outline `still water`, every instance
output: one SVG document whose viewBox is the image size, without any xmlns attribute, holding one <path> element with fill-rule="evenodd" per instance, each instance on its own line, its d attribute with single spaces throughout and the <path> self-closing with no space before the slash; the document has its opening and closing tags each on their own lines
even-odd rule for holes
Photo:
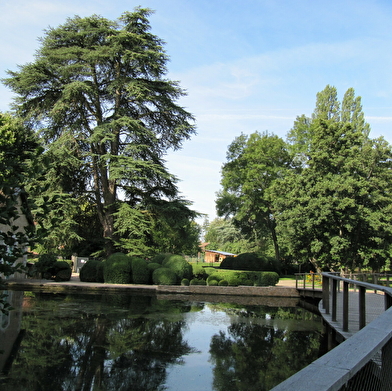
<svg viewBox="0 0 392 391">
<path fill-rule="evenodd" d="M 72 390 L 121 391 L 156 391 L 193 390 L 198 391 L 269 390 L 320 356 L 324 351 L 321 321 L 319 317 L 291 303 L 284 302 L 285 306 L 274 306 L 226 302 L 190 301 L 161 299 L 154 296 L 128 295 L 75 295 L 20 292 L 10 292 L 16 309 L 7 317 L 2 315 L 0 329 L 1 368 L 0 391 Z"/>
</svg>

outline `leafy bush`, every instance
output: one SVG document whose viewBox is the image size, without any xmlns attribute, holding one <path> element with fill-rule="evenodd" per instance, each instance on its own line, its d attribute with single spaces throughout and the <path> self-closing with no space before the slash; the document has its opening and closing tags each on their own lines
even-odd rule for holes
<svg viewBox="0 0 392 391">
<path fill-rule="evenodd" d="M 45 278 L 49 279 L 53 279 L 56 281 L 69 281 L 71 277 L 72 273 L 72 270 L 69 264 L 65 261 L 55 261 L 53 264 L 49 258 L 45 259 L 50 261 L 46 263 L 46 271 L 43 274 Z M 47 266 L 47 265 L 51 265 L 52 266 Z"/>
<path fill-rule="evenodd" d="M 169 268 L 175 272 L 177 276 L 178 281 L 180 281 L 184 278 L 191 279 L 192 277 L 192 267 L 182 256 L 178 255 L 169 255 L 164 261 L 162 265 L 163 266 Z"/>
<path fill-rule="evenodd" d="M 148 269 L 152 272 L 151 273 L 155 270 L 161 267 L 162 267 L 162 265 L 158 263 L 152 262 L 151 263 L 147 263 L 147 265 Z"/>
<path fill-rule="evenodd" d="M 189 286 L 190 284 L 190 283 L 189 279 L 185 279 L 187 278 L 183 279 L 182 278 L 181 285 L 184 286 Z"/>
<path fill-rule="evenodd" d="M 214 267 L 206 267 L 204 268 L 206 275 L 207 273 L 207 277 L 208 276 L 216 272 L 217 268 L 216 270 Z"/>
<path fill-rule="evenodd" d="M 52 271 L 49 269 L 53 268 L 53 267 L 57 260 L 57 256 L 51 253 L 47 253 L 49 254 L 41 254 L 39 257 L 38 262 L 35 263 L 35 267 L 38 273 L 40 273 L 42 277 L 50 279 L 52 276 Z"/>
<path fill-rule="evenodd" d="M 146 261 L 144 259 L 137 257 L 132 257 L 132 279 L 133 283 L 138 284 L 148 284 L 150 281 L 151 273 Z"/>
<path fill-rule="evenodd" d="M 263 272 L 261 275 L 260 281 L 260 285 L 263 286 L 275 286 L 279 281 L 279 275 L 275 272 Z"/>
<path fill-rule="evenodd" d="M 218 286 L 218 281 L 213 279 L 214 280 L 212 280 L 207 284 L 210 286 Z"/>
<path fill-rule="evenodd" d="M 214 285 L 218 285 L 219 281 L 221 280 L 217 273 L 216 273 L 209 276 L 208 277 L 206 281 L 208 286 Z"/>
<path fill-rule="evenodd" d="M 221 286 L 228 286 L 228 281 L 226 280 L 222 280 L 220 281 L 219 281 L 218 285 Z"/>
<path fill-rule="evenodd" d="M 227 269 L 231 270 L 234 269 L 234 257 L 225 257 L 227 258 L 223 259 L 220 265 L 220 268 L 223 269 Z"/>
<path fill-rule="evenodd" d="M 176 273 L 172 270 L 168 268 L 164 267 L 162 267 L 157 269 L 153 271 L 152 278 L 153 284 L 158 285 L 175 285 L 177 282 L 177 277 Z"/>
<path fill-rule="evenodd" d="M 202 265 L 198 264 L 192 264 L 192 269 L 193 277 L 197 279 L 205 279 L 207 278 L 207 274 L 204 267 Z"/>
<path fill-rule="evenodd" d="M 104 282 L 103 271 L 103 263 L 99 261 L 95 260 L 88 260 L 83 266 L 80 271 L 79 275 L 80 281 L 87 282 Z"/>
<path fill-rule="evenodd" d="M 280 272 L 280 268 L 279 264 L 275 259 L 271 258 L 260 258 L 257 254 L 253 253 L 244 253 L 239 255 L 236 257 L 229 257 L 225 259 L 221 262 L 220 268 L 223 269 L 233 270 L 256 271 L 271 271 Z"/>
<path fill-rule="evenodd" d="M 196 278 L 192 279 L 190 282 L 190 285 L 206 285 L 206 281 L 201 279 L 194 279 Z"/>
<path fill-rule="evenodd" d="M 132 283 L 132 262 L 131 258 L 126 255 L 122 253 L 114 253 L 104 262 L 104 266 L 103 270 L 104 274 L 104 283 L 124 284 Z"/>
<path fill-rule="evenodd" d="M 68 281 L 71 279 L 72 271 L 68 264 L 68 268 L 59 270 L 55 275 L 55 281 L 59 282 L 64 281 Z"/>
<path fill-rule="evenodd" d="M 171 254 L 163 253 L 158 253 L 160 254 L 156 254 L 151 260 L 151 263 L 157 263 L 161 265 L 161 267 L 166 257 Z"/>
<path fill-rule="evenodd" d="M 218 281 L 218 285 L 221 280 L 225 280 L 229 286 L 234 286 L 245 285 L 249 286 L 253 286 L 256 282 L 260 280 L 260 275 L 261 277 L 262 272 L 255 272 L 224 270 L 217 270 L 216 272 L 207 278 L 207 282 L 210 286 L 210 282 L 214 280 Z"/>
</svg>

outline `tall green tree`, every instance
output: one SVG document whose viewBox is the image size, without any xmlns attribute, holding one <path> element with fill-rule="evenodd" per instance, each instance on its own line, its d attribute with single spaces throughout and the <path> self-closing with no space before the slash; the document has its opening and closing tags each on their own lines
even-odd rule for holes
<svg viewBox="0 0 392 391">
<path fill-rule="evenodd" d="M 79 186 L 96 207 L 104 237 L 108 242 L 108 252 L 112 251 L 112 246 L 115 239 L 115 214 L 118 208 L 118 194 L 121 189 L 131 204 L 138 204 L 145 195 L 149 197 L 174 199 L 177 195 L 176 180 L 165 168 L 163 157 L 169 149 L 178 149 L 195 131 L 192 115 L 175 102 L 185 94 L 178 83 L 166 78 L 168 58 L 163 48 L 163 41 L 151 33 L 148 18 L 151 13 L 149 9 L 137 8 L 132 12 L 126 12 L 115 22 L 96 15 L 84 18 L 76 16 L 57 28 L 49 28 L 42 39 L 40 47 L 33 62 L 19 67 L 19 71 L 8 71 L 9 77 L 2 81 L 16 93 L 15 108 L 18 114 L 33 124 L 46 144 L 46 148 L 54 153 L 61 147 L 73 157 L 72 175 L 66 175 L 67 185 Z"/>
<path fill-rule="evenodd" d="M 238 227 L 233 223 L 232 219 L 215 218 L 211 223 L 208 223 L 205 229 L 205 241 L 209 243 L 208 248 L 214 250 L 224 251 L 236 254 L 251 252 L 257 251 L 255 244 L 248 240 Z"/>
<path fill-rule="evenodd" d="M 283 176 L 291 164 L 291 159 L 286 147 L 286 143 L 276 135 L 255 132 L 248 137 L 243 135 L 235 139 L 228 149 L 227 161 L 222 168 L 222 177 L 221 181 L 222 189 L 218 194 L 216 202 L 218 215 L 227 217 L 232 217 L 234 222 L 240 227 L 242 232 L 252 237 L 255 242 L 263 241 L 266 236 L 270 237 L 273 243 L 276 260 L 280 260 L 280 254 L 278 240 L 276 233 L 276 223 L 270 189 L 275 180 Z"/>
<path fill-rule="evenodd" d="M 287 138 L 290 152 L 295 156 L 295 160 L 300 163 L 305 164 L 309 158 L 309 154 L 313 137 L 313 131 L 314 127 L 311 126 L 314 121 L 321 120 L 329 120 L 333 122 L 339 122 L 350 123 L 353 129 L 362 133 L 368 138 L 370 130 L 370 125 L 365 121 L 360 96 L 355 97 L 355 92 L 353 88 L 349 88 L 345 93 L 341 104 L 338 99 L 337 90 L 334 86 L 327 85 L 323 90 L 317 93 L 316 98 L 316 105 L 311 117 L 304 115 L 298 116 L 295 121 L 292 129 L 288 133 Z"/>
<path fill-rule="evenodd" d="M 377 270 L 383 267 L 388 267 L 391 254 L 392 232 L 392 148 L 384 139 L 369 140 L 361 130 L 355 130 L 349 122 L 337 122 L 333 120 L 317 120 L 312 123 L 312 131 L 313 137 L 310 149 L 310 159 L 301 172 L 294 172 L 275 183 L 275 205 L 277 212 L 278 232 L 285 237 L 290 254 L 299 260 L 305 261 L 309 260 L 319 269 L 337 270 L 346 268 L 352 270 L 358 267 L 366 267 Z"/>
<path fill-rule="evenodd" d="M 341 116 L 341 121 L 350 123 L 355 131 L 362 132 L 365 137 L 369 137 L 370 129 L 370 125 L 366 122 L 364 117 L 364 113 L 362 109 L 361 98 L 360 96 L 355 97 L 355 92 L 353 88 L 349 88 L 346 92 L 344 96 L 342 101 Z"/>
</svg>

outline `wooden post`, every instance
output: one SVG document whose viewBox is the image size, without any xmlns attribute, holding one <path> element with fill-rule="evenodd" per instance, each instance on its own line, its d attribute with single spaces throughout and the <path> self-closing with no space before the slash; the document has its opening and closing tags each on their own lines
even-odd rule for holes
<svg viewBox="0 0 392 391">
<path fill-rule="evenodd" d="M 332 281 L 332 321 L 336 322 L 337 318 L 337 281 L 338 280 L 334 279 Z"/>
<path fill-rule="evenodd" d="M 392 305 L 392 298 L 389 294 L 385 293 L 384 295 L 385 311 L 389 309 Z"/>
<path fill-rule="evenodd" d="M 312 290 L 316 289 L 315 288 L 315 273 L 312 273 Z"/>
<path fill-rule="evenodd" d="M 348 330 L 349 309 L 349 283 L 344 281 L 343 284 L 343 331 L 347 332 Z"/>
<path fill-rule="evenodd" d="M 326 314 L 329 314 L 329 286 L 330 280 L 328 277 L 324 276 L 323 277 L 323 306 L 326 312 Z"/>
<path fill-rule="evenodd" d="M 361 286 L 359 288 L 359 329 L 361 329 L 366 326 L 366 300 L 365 296 L 366 292 L 366 288 Z"/>
</svg>

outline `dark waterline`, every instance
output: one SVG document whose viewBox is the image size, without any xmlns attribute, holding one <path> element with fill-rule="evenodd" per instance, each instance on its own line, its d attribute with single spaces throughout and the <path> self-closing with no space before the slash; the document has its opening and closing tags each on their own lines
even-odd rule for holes
<svg viewBox="0 0 392 391">
<path fill-rule="evenodd" d="M 138 390 L 142 391 L 157 390 L 218 390 L 267 391 L 316 359 L 325 352 L 324 338 L 320 317 L 286 301 L 282 301 L 283 306 L 272 306 L 237 303 L 214 303 L 205 301 L 161 300 L 154 296 L 128 295 L 73 295 L 24 292 L 13 291 L 9 293 L 16 310 L 0 319 L 0 349 L 5 351 L 0 357 L 1 378 L 0 387 L 1 391 L 76 390 Z"/>
</svg>

